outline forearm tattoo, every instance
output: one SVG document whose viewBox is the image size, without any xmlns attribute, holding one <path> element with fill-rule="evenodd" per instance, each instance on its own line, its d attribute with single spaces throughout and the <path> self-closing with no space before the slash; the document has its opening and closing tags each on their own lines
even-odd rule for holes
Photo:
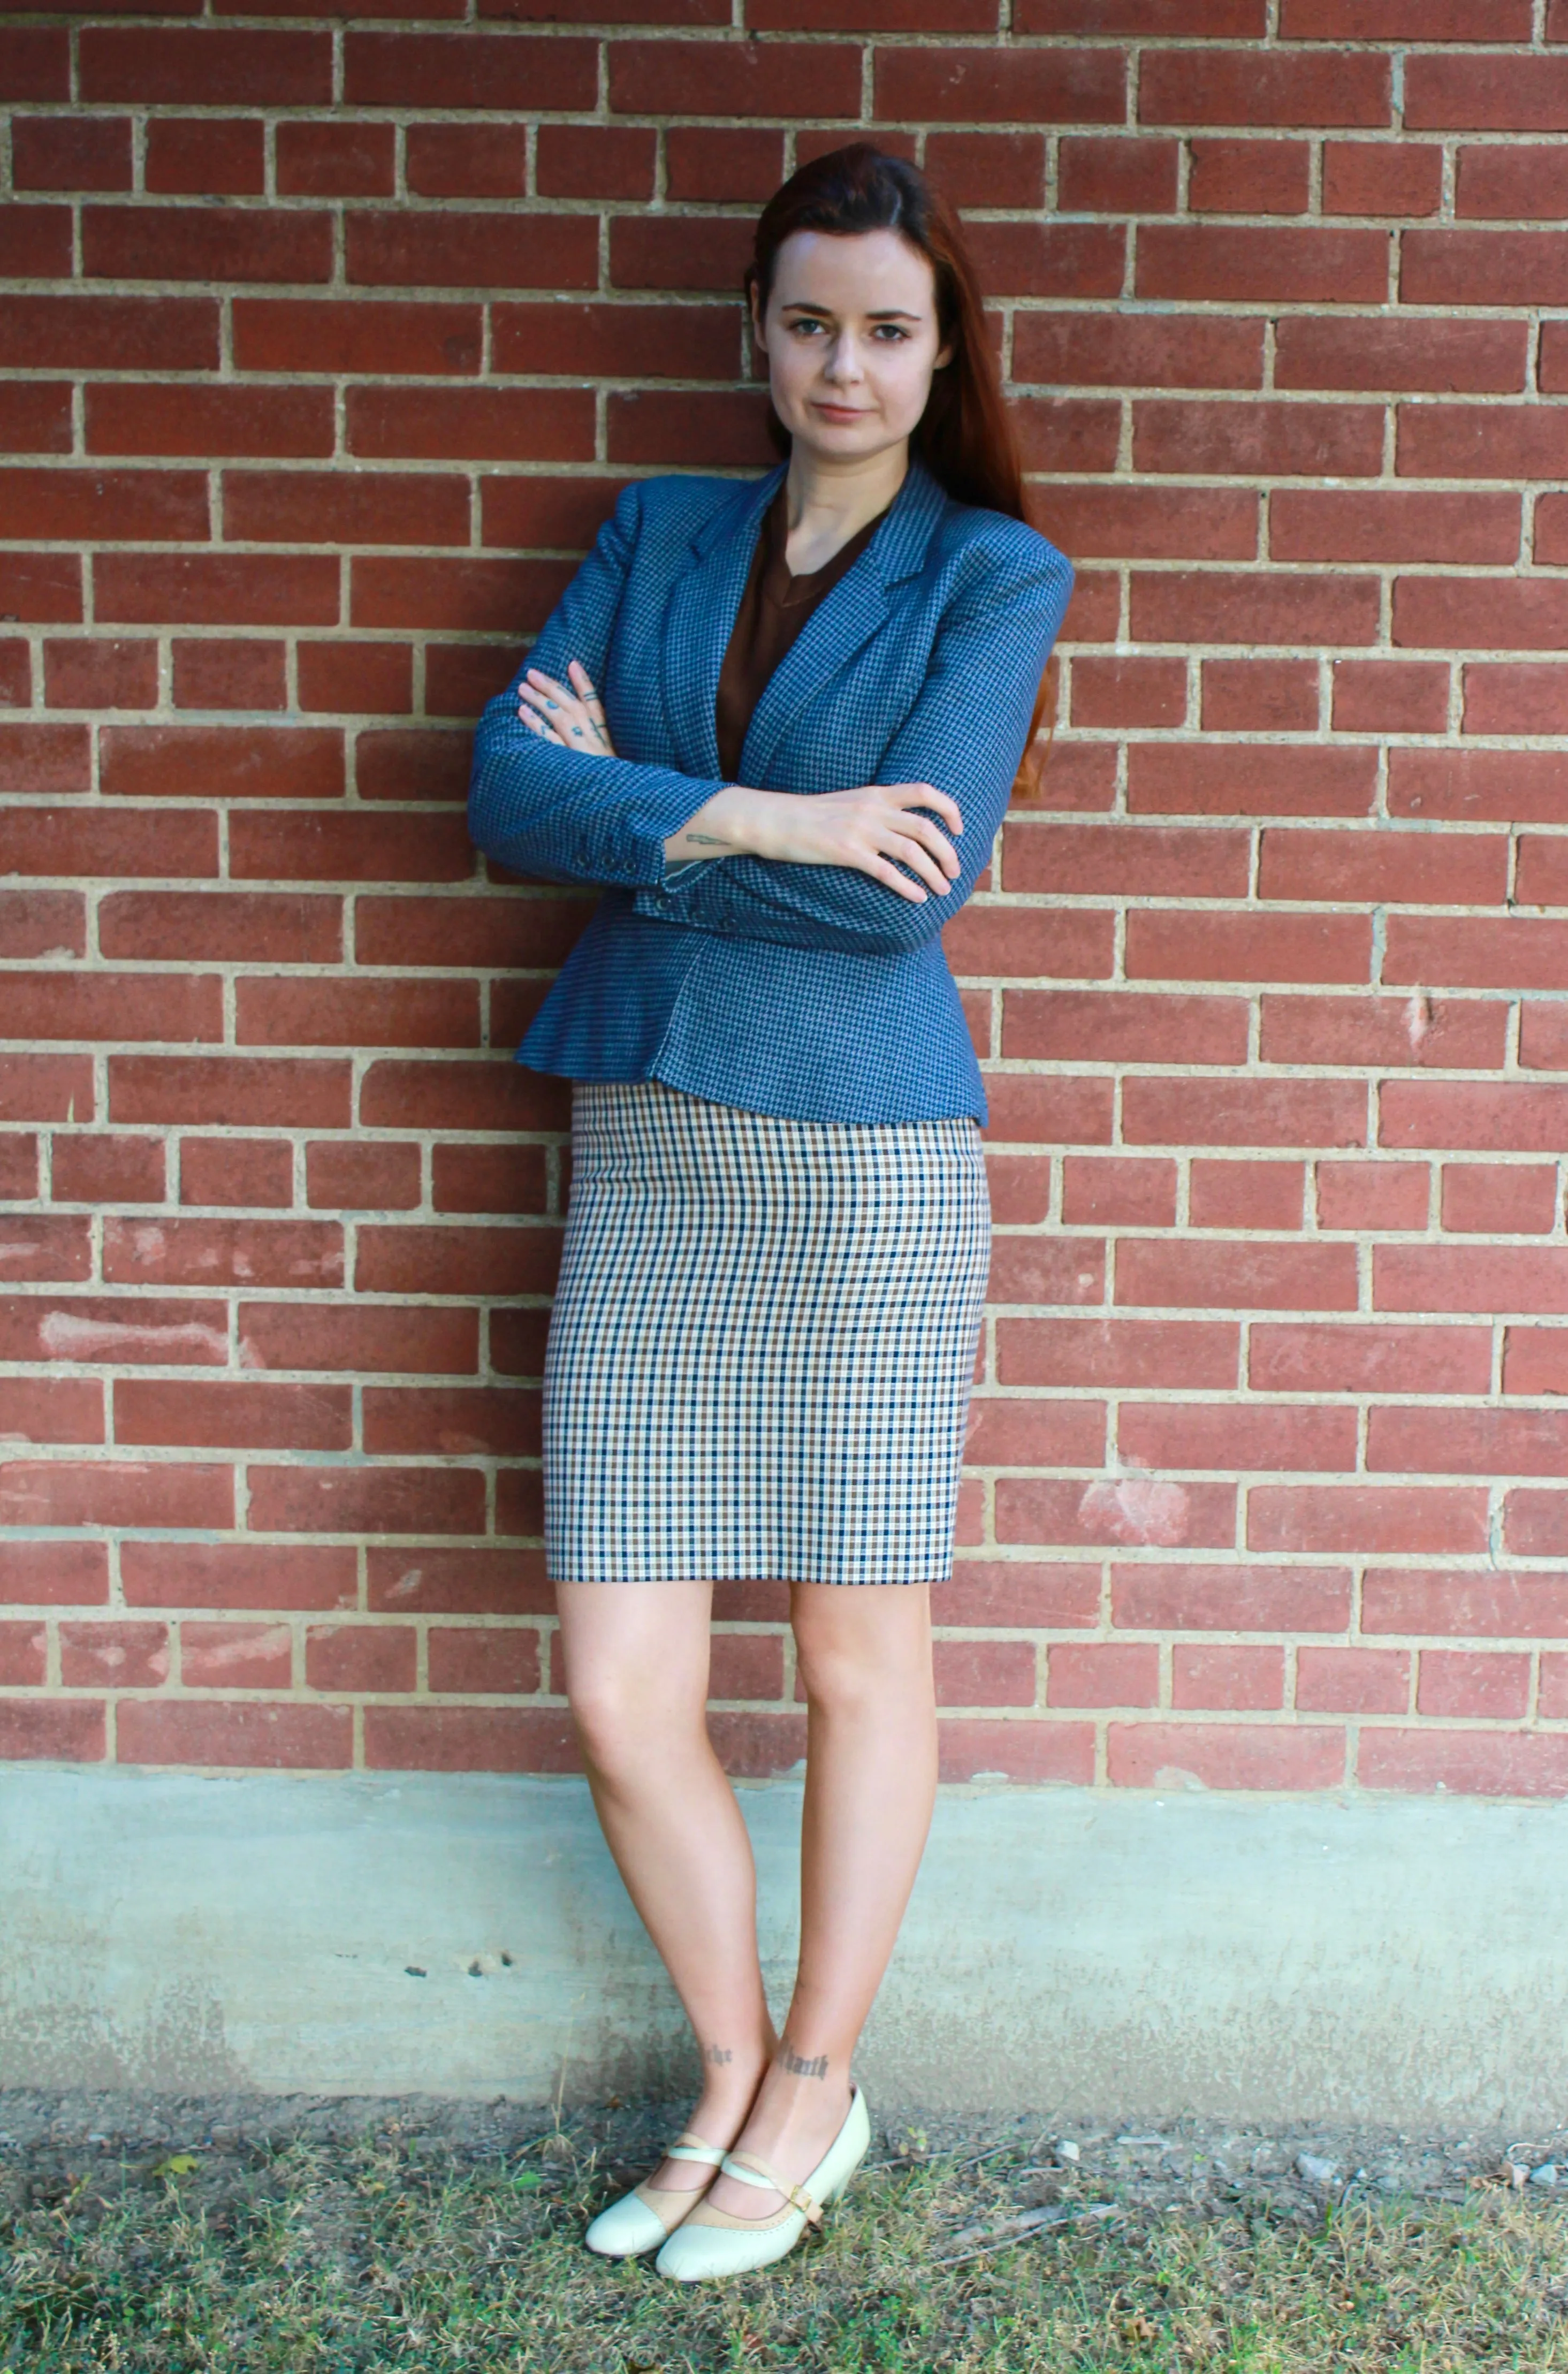
<svg viewBox="0 0 1568 2374">
<path fill-rule="evenodd" d="M 776 2057 L 778 2064 L 789 2074 L 803 2077 L 824 2078 L 829 2072 L 829 2056 L 822 2054 L 810 2058 L 800 2057 L 785 2040 L 781 2042 Z"/>
</svg>

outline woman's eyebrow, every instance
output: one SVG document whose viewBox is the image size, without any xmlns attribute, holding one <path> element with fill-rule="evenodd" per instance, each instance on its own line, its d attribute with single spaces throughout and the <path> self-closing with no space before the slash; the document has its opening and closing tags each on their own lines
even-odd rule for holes
<svg viewBox="0 0 1568 2374">
<path fill-rule="evenodd" d="M 784 300 L 780 310 L 787 311 L 810 312 L 825 318 L 831 318 L 831 310 L 808 300 Z M 887 308 L 869 311 L 863 318 L 870 320 L 886 320 L 896 319 L 917 321 L 924 317 L 904 309 Z"/>
</svg>

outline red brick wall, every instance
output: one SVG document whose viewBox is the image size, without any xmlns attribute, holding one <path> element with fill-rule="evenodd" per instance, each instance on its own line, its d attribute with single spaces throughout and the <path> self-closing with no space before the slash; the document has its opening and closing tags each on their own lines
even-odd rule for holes
<svg viewBox="0 0 1568 2374">
<path fill-rule="evenodd" d="M 357 24 L 300 0 L 245 0 L 242 26 L 191 0 L 155 24 L 31 16 L 0 32 L 8 204 L 0 212 L 0 528 L 1 1219 L 0 1747 L 12 1754 L 182 1764 L 558 1769 L 570 1757 L 537 1535 L 539 1363 L 563 1201 L 567 1090 L 507 1061 L 589 901 L 503 881 L 471 852 L 462 818 L 468 722 L 507 676 L 627 474 L 765 459 L 734 294 L 752 211 L 793 161 L 864 126 L 919 155 L 968 211 L 1019 410 L 1040 520 L 1079 564 L 1047 806 L 1008 824 L 997 871 L 947 937 L 990 1073 L 997 1243 L 956 1581 L 937 1598 L 949 1772 L 1099 1782 L 1562 1792 L 1568 1783 L 1568 1267 L 1561 1168 L 1568 1125 L 1568 0 L 1019 0 L 999 34 L 996 0 L 645 0 L 608 29 L 583 1 L 371 0 Z M 778 1584 L 721 1592 L 715 1720 L 737 1769 L 787 1766 L 802 1742 Z"/>
</svg>

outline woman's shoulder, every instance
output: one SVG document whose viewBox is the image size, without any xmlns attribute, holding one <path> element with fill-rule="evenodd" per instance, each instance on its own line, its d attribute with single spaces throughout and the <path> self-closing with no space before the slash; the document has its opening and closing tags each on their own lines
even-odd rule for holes
<svg viewBox="0 0 1568 2374">
<path fill-rule="evenodd" d="M 624 488 L 619 500 L 632 505 L 646 525 L 661 530 L 693 531 L 727 506 L 743 499 L 759 482 L 755 476 L 742 478 L 672 472 L 637 479 Z"/>
<path fill-rule="evenodd" d="M 1064 577 L 1069 583 L 1073 575 L 1072 563 L 1049 538 L 1027 523 L 1001 511 L 948 498 L 936 539 L 942 559 L 965 582 L 994 573 L 1008 577 Z"/>
</svg>

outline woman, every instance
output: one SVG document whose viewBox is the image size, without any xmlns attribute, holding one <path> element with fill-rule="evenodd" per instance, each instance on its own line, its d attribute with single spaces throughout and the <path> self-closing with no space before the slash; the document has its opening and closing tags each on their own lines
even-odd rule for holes
<svg viewBox="0 0 1568 2374">
<path fill-rule="evenodd" d="M 527 875 L 607 888 L 523 1044 L 521 1061 L 573 1078 L 573 1180 L 545 1375 L 546 1550 L 558 1597 L 569 1695 L 595 1806 L 619 1870 L 690 2017 L 704 2065 L 693 2121 L 650 2178 L 593 2222 L 589 2246 L 614 2256 L 659 2248 L 658 2270 L 684 2280 L 740 2272 L 780 2259 L 850 2180 L 870 2135 L 849 2062 L 890 1955 L 929 1828 L 937 1767 L 928 1586 L 950 1572 L 957 1488 L 989 1252 L 982 1079 L 938 935 L 989 860 L 1072 581 L 1068 563 L 1024 523 L 1019 463 L 958 225 L 914 167 L 858 143 L 803 167 L 763 210 L 746 287 L 783 463 L 759 482 L 678 476 L 630 485 L 510 689 L 487 707 L 476 748 L 470 825 L 481 848 Z M 749 1836 L 705 1729 L 712 1582 L 784 1577 L 808 1712 L 798 1980 L 780 2038 L 759 1972 Z"/>
</svg>

